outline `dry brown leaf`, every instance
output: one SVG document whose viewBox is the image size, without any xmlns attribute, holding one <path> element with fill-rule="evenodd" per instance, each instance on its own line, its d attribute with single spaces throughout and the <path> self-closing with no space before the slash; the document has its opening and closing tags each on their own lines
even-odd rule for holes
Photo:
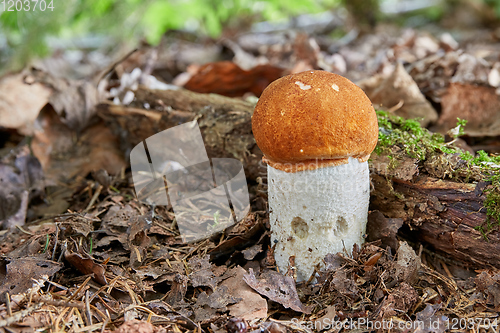
<svg viewBox="0 0 500 333">
<path fill-rule="evenodd" d="M 476 276 L 474 280 L 478 290 L 486 296 L 487 303 L 491 304 L 497 308 L 499 307 L 500 303 L 500 273 L 496 273 L 486 271 L 482 271 L 478 276 Z"/>
<path fill-rule="evenodd" d="M 198 257 L 193 257 L 189 260 L 189 264 L 192 270 L 192 274 L 189 274 L 189 278 L 193 286 L 194 287 L 205 286 L 209 287 L 213 290 L 215 290 L 217 283 L 215 276 L 211 269 L 212 269 L 212 265 L 209 261 L 209 255 L 202 258 Z"/>
<path fill-rule="evenodd" d="M 153 326 L 150 322 L 135 320 L 134 318 L 133 320 L 125 321 L 118 329 L 114 331 L 116 333 L 153 333 L 155 330 Z M 108 330 L 104 330 L 104 332 L 109 333 L 113 332 Z"/>
<path fill-rule="evenodd" d="M 406 282 L 402 282 L 399 286 L 391 290 L 391 291 L 387 298 L 387 302 L 391 304 L 395 312 L 390 315 L 396 315 L 400 313 L 408 313 L 418 301 L 419 297 L 417 293 L 413 287 Z"/>
<path fill-rule="evenodd" d="M 254 259 L 256 255 L 262 252 L 262 244 L 256 244 L 242 251 L 243 254 L 245 259 L 250 261 Z"/>
<path fill-rule="evenodd" d="M 242 267 L 238 266 L 231 270 L 235 275 L 222 282 L 221 285 L 227 287 L 228 293 L 236 298 L 240 298 L 243 300 L 233 305 L 229 305 L 230 315 L 236 317 L 244 319 L 249 321 L 253 320 L 266 318 L 268 309 L 267 301 L 245 283 L 244 278 L 246 272 Z"/>
<path fill-rule="evenodd" d="M 124 247 L 128 247 L 128 236 L 127 231 L 133 218 L 140 215 L 139 211 L 138 211 L 128 204 L 124 206 L 116 205 L 111 206 L 102 220 L 100 229 L 104 231 L 107 235 L 97 240 L 94 245 L 97 248 L 108 246 L 111 242 L 116 241 L 120 242 Z"/>
<path fill-rule="evenodd" d="M 424 127 L 434 122 L 439 118 L 436 111 L 421 92 L 418 86 L 411 76 L 406 71 L 402 64 L 398 63 L 392 74 L 386 78 L 383 76 L 369 79 L 358 83 L 373 103 L 381 105 L 387 109 L 391 108 L 397 105 L 402 101 L 403 105 L 393 113 L 408 119 L 413 118 L 417 118 Z"/>
<path fill-rule="evenodd" d="M 214 309 L 207 307 L 198 307 L 194 309 L 195 320 L 194 318 L 194 322 L 206 323 L 210 322 L 220 317 L 216 309 Z"/>
<path fill-rule="evenodd" d="M 368 217 L 367 228 L 366 230 L 368 235 L 367 241 L 370 242 L 380 239 L 382 242 L 382 248 L 389 246 L 395 251 L 397 250 L 398 246 L 398 240 L 396 236 L 399 229 L 403 224 L 403 219 L 399 218 L 386 218 L 380 211 L 376 210 L 369 213 Z"/>
<path fill-rule="evenodd" d="M 29 200 L 41 195 L 44 189 L 43 174 L 39 161 L 31 155 L 28 147 L 24 146 L 12 151 L 0 161 L 0 227 L 7 229 L 16 226 L 22 226 L 25 222 Z"/>
<path fill-rule="evenodd" d="M 496 91 L 493 87 L 456 83 L 451 83 L 446 92 L 441 99 L 442 111 L 436 126 L 433 130 L 444 133 L 456 126 L 457 122 L 457 118 L 464 119 L 468 121 L 465 129 L 465 133 L 470 136 L 496 136 L 500 135 L 500 113 L 498 112 L 500 104 L 500 98 Z"/>
<path fill-rule="evenodd" d="M 77 175 L 84 177 L 92 171 L 104 169 L 110 174 L 116 174 L 127 165 L 119 148 L 119 140 L 104 123 L 99 122 L 87 128 L 82 132 L 80 137 L 76 137 L 73 131 L 61 121 L 59 117 L 51 107 L 47 106 L 41 111 L 37 121 L 39 125 L 34 135 L 31 146 L 34 155 L 39 159 L 45 173 L 47 184 L 59 184 L 68 180 Z"/>
<path fill-rule="evenodd" d="M 397 253 L 397 260 L 394 265 L 393 271 L 391 276 L 395 277 L 398 281 L 403 282 L 411 283 L 415 282 L 417 278 L 418 272 L 421 266 L 420 258 L 416 255 L 415 251 L 405 242 L 399 241 L 399 247 Z"/>
<path fill-rule="evenodd" d="M 442 316 L 435 313 L 443 306 L 439 303 L 435 304 L 426 304 L 426 307 L 421 311 L 415 314 L 416 318 L 416 321 L 423 322 L 424 324 L 418 326 L 414 333 L 442 333 L 448 330 L 450 321 L 447 316 Z"/>
<path fill-rule="evenodd" d="M 24 79 L 24 74 L 13 74 L 0 78 L 0 127 L 16 129 L 21 133 L 27 135 L 31 135 L 34 130 L 34 124 L 40 110 L 48 103 L 52 90 L 40 83 L 28 84 Z"/>
<path fill-rule="evenodd" d="M 107 283 L 105 275 L 105 270 L 103 266 L 99 264 L 96 264 L 92 258 L 85 254 L 70 253 L 67 249 L 64 254 L 65 259 L 80 272 L 85 275 L 92 274 L 93 279 L 97 282 L 102 285 L 106 285 Z"/>
<path fill-rule="evenodd" d="M 281 304 L 286 308 L 290 308 L 298 312 L 311 313 L 310 309 L 303 305 L 298 296 L 294 280 L 290 276 L 285 276 L 275 271 L 268 270 L 263 272 L 258 280 L 254 274 L 253 269 L 250 268 L 249 273 L 244 275 L 244 280 L 249 286 L 260 294 L 265 296 L 274 301 Z"/>
<path fill-rule="evenodd" d="M 170 291 L 168 293 L 165 299 L 165 303 L 166 302 L 174 307 L 182 302 L 186 293 L 187 289 L 187 284 L 189 280 L 188 277 L 182 274 L 176 274 L 172 282 Z"/>
<path fill-rule="evenodd" d="M 147 250 L 151 242 L 151 240 L 147 233 L 152 222 L 151 214 L 147 214 L 145 215 L 135 216 L 130 219 L 131 226 L 130 227 L 130 231 L 128 237 L 128 245 L 131 251 L 129 265 L 134 268 L 141 266 L 147 254 Z"/>
<path fill-rule="evenodd" d="M 242 69 L 232 62 L 227 61 L 211 63 L 201 66 L 198 70 L 184 86 L 187 89 L 201 93 L 216 93 L 222 95 L 231 97 L 242 96 L 247 92 L 251 92 L 256 96 L 260 96 L 263 90 L 273 81 L 284 75 L 284 69 L 268 65 L 259 65 L 248 71 Z"/>
<path fill-rule="evenodd" d="M 331 287 L 335 290 L 341 295 L 346 296 L 352 299 L 352 300 L 356 300 L 359 296 L 360 291 L 355 282 L 351 277 L 348 277 L 345 269 L 342 268 L 335 271 L 332 278 L 330 283 Z"/>
<path fill-rule="evenodd" d="M 11 295 L 19 294 L 24 292 L 31 287 L 35 283 L 34 280 L 37 280 L 50 277 L 62 268 L 62 265 L 53 261 L 36 258 L 20 258 L 18 259 L 13 259 L 6 265 L 5 276 L 2 276 L 3 267 L 0 271 L 0 302 L 5 302 L 5 299 L 7 291 Z"/>
<path fill-rule="evenodd" d="M 79 81 L 54 77 L 49 73 L 33 68 L 25 80 L 43 85 L 50 88 L 52 92 L 50 96 L 49 102 L 66 125 L 74 131 L 79 131 L 86 127 L 95 113 L 95 107 L 99 101 L 97 90 L 92 83 L 84 80 Z"/>
<path fill-rule="evenodd" d="M 198 306 L 208 306 L 211 308 L 216 309 L 222 311 L 226 311 L 226 306 L 230 304 L 234 304 L 240 302 L 243 298 L 235 297 L 228 291 L 228 287 L 220 284 L 214 292 L 209 295 L 205 292 L 199 293 L 196 304 Z"/>
</svg>

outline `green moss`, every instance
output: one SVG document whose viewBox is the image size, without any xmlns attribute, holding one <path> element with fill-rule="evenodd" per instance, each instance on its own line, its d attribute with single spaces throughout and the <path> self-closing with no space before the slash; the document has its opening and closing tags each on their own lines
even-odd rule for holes
<svg viewBox="0 0 500 333">
<path fill-rule="evenodd" d="M 481 225 L 474 227 L 474 229 L 480 232 L 484 239 L 488 242 L 489 242 L 489 240 L 487 236 L 490 231 L 489 230 L 485 230 L 483 226 Z M 488 222 L 488 226 L 489 228 L 489 224 Z"/>
<path fill-rule="evenodd" d="M 488 191 L 488 194 L 486 200 L 484 201 L 484 205 L 488 210 L 488 215 L 493 218 L 497 221 L 497 224 L 500 224 L 500 194 L 498 190 L 498 188 L 496 191 L 492 190 Z"/>
<path fill-rule="evenodd" d="M 392 169 L 393 170 L 397 168 L 400 165 L 400 161 L 398 159 L 391 155 L 388 155 L 389 160 L 388 169 Z"/>
<path fill-rule="evenodd" d="M 460 154 L 460 159 L 464 161 L 466 165 L 450 172 L 458 179 L 468 182 L 471 178 L 476 181 L 489 181 L 492 186 L 485 190 L 486 198 L 483 204 L 487 209 L 487 218 L 486 225 L 477 227 L 484 237 L 493 230 L 494 225 L 500 227 L 500 156 L 492 156 L 483 151 L 478 151 L 476 156 L 451 145 L 450 143 L 446 143 L 443 135 L 436 133 L 432 133 L 426 129 L 421 127 L 418 121 L 414 119 L 406 119 L 392 115 L 384 111 L 377 111 L 379 126 L 379 139 L 375 152 L 380 155 L 385 153 L 391 160 L 391 165 L 398 165 L 395 157 L 391 156 L 392 149 L 395 145 L 400 148 L 410 157 L 418 159 L 422 162 L 432 157 L 438 157 L 443 160 L 448 160 L 448 154 Z M 464 134 L 464 128 L 467 121 L 462 119 L 457 119 L 457 125 L 451 132 L 452 137 L 456 138 Z"/>
<path fill-rule="evenodd" d="M 482 150 L 477 152 L 477 156 L 473 156 L 468 152 L 462 153 L 462 159 L 466 161 L 469 168 L 477 167 L 481 169 L 483 176 L 482 180 L 490 182 L 492 186 L 486 190 L 486 198 L 483 204 L 487 209 L 488 223 L 489 228 L 491 220 L 495 221 L 498 226 L 500 226 L 500 156 L 491 156 Z"/>
<path fill-rule="evenodd" d="M 395 145 L 399 146 L 406 152 L 408 156 L 421 160 L 425 160 L 429 155 L 437 151 L 444 153 L 456 153 L 458 149 L 445 146 L 444 136 L 438 133 L 432 133 L 426 129 L 421 127 L 419 122 L 414 119 L 406 119 L 397 116 L 391 115 L 384 111 L 377 111 L 379 126 L 379 140 L 375 152 L 380 155 L 387 152 Z"/>
</svg>

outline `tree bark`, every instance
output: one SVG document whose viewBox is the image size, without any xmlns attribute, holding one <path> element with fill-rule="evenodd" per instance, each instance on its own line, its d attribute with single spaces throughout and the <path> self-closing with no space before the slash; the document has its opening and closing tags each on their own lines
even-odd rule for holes
<svg viewBox="0 0 500 333">
<path fill-rule="evenodd" d="M 184 89 L 177 90 L 136 90 L 136 101 L 128 107 L 110 104 L 102 104 L 98 106 L 98 115 L 107 121 L 114 131 L 120 135 L 123 150 L 128 154 L 133 147 L 148 137 L 171 127 L 197 119 L 201 131 L 209 158 L 218 157 L 236 158 L 242 162 L 248 179 L 255 179 L 267 171 L 261 161 L 262 153 L 255 143 L 251 129 L 251 116 L 253 112 L 254 104 L 237 98 L 230 98 L 214 94 L 204 94 L 192 92 Z M 144 109 L 144 105 L 149 105 L 149 110 Z"/>
<path fill-rule="evenodd" d="M 402 219 L 404 224 L 409 227 L 411 235 L 424 244 L 432 246 L 436 250 L 447 254 L 456 260 L 469 264 L 473 267 L 482 268 L 494 266 L 500 268 L 500 239 L 498 230 L 493 230 L 485 236 L 475 228 L 486 224 L 486 208 L 482 205 L 486 197 L 484 190 L 488 184 L 483 182 L 472 184 L 434 178 L 424 174 L 417 177 L 411 181 L 407 181 L 396 178 L 389 179 L 378 174 L 372 173 L 371 180 L 374 187 L 371 197 L 370 208 L 381 212 L 385 217 Z"/>
</svg>

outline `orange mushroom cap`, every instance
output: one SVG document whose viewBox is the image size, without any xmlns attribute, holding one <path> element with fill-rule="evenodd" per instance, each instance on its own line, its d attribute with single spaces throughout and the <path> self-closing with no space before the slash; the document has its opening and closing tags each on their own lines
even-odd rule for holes
<svg viewBox="0 0 500 333">
<path fill-rule="evenodd" d="M 252 118 L 252 130 L 257 144 L 264 154 L 263 160 L 275 169 L 290 172 L 315 169 L 328 166 L 346 164 L 349 157 L 356 158 L 361 162 L 367 161 L 378 141 L 378 124 L 376 114 L 370 100 L 362 90 L 349 80 L 339 75 L 324 71 L 308 71 L 286 76 L 271 83 L 263 92 L 255 108 Z"/>
</svg>

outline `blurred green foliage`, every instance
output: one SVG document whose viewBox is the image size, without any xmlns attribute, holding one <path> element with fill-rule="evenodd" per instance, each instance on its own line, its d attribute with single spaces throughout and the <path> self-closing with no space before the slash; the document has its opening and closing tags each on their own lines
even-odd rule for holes
<svg viewBox="0 0 500 333">
<path fill-rule="evenodd" d="M 257 21 L 280 21 L 299 14 L 319 12 L 343 6 L 349 11 L 352 23 L 371 31 L 376 22 L 382 19 L 394 22 L 391 18 L 381 14 L 379 10 L 381 3 L 407 0 L 0 0 L 0 73 L 21 68 L 34 56 L 46 56 L 54 48 L 54 44 L 65 44 L 61 48 L 75 47 L 81 49 L 83 44 L 77 42 L 83 37 L 96 36 L 107 43 L 109 49 L 128 42 L 128 48 L 134 47 L 139 40 L 145 40 L 153 45 L 158 43 L 165 32 L 174 29 L 184 30 L 217 38 L 226 27 L 241 32 L 243 27 Z M 411 26 L 419 26 L 419 22 L 438 21 L 447 10 L 467 3 L 482 4 L 496 18 L 500 17 L 500 0 L 439 0 L 435 5 L 411 12 L 395 15 L 396 22 Z M 29 5 L 31 10 L 24 11 Z M 40 6 L 45 5 L 45 11 Z M 15 10 L 16 5 L 21 10 Z M 33 10 L 34 4 L 38 7 Z M 48 43 L 49 38 L 53 43 Z"/>
<path fill-rule="evenodd" d="M 134 43 L 143 38 L 152 44 L 157 44 L 165 31 L 172 29 L 185 29 L 215 37 L 219 36 L 224 27 L 237 22 L 243 17 L 250 17 L 254 20 L 266 20 L 275 21 L 303 13 L 320 12 L 338 5 L 340 0 L 162 0 L 39 0 L 0 0 L 0 73 L 4 68 L 15 69 L 21 68 L 32 56 L 44 56 L 50 51 L 47 42 L 47 37 L 54 37 L 68 39 L 92 35 L 103 35 L 112 38 L 117 44 L 126 41 Z M 53 9 L 42 10 L 38 7 L 33 10 L 33 6 L 42 2 L 53 3 Z M 16 7 L 11 4 L 23 5 L 22 10 L 7 11 Z M 28 4 L 31 10 L 26 11 Z"/>
<path fill-rule="evenodd" d="M 266 0 L 262 1 L 244 0 L 191 0 L 187 1 L 153 1 L 146 11 L 141 24 L 146 30 L 146 36 L 149 42 L 154 44 L 158 42 L 162 34 L 168 29 L 186 28 L 190 30 L 197 30 L 214 37 L 219 36 L 223 28 L 237 21 L 243 17 L 253 17 L 257 20 L 267 20 L 274 21 L 286 18 L 297 14 L 318 12 L 332 7 L 338 4 L 339 0 Z"/>
<path fill-rule="evenodd" d="M 485 3 L 492 8 L 495 12 L 496 17 L 500 17 L 500 1 L 498 0 L 484 0 Z"/>
</svg>

